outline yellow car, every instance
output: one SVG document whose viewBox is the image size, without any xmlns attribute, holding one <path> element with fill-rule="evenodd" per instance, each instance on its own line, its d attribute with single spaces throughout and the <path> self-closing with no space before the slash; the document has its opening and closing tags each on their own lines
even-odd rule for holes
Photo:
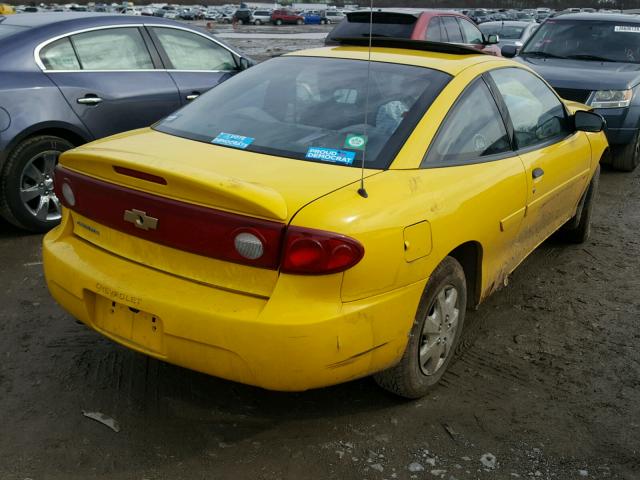
<svg viewBox="0 0 640 480">
<path fill-rule="evenodd" d="M 54 185 L 64 206 L 62 223 L 43 239 L 44 272 L 50 293 L 69 313 L 103 335 L 127 347 L 162 360 L 220 377 L 273 390 L 298 391 L 335 384 L 373 374 L 381 386 L 408 398 L 422 397 L 440 378 L 449 364 L 463 327 L 465 312 L 507 282 L 507 277 L 532 250 L 562 226 L 566 238 L 579 242 L 587 238 L 601 159 L 608 151 L 601 117 L 578 104 L 564 103 L 540 77 L 522 65 L 461 47 L 410 41 L 374 41 L 369 64 L 367 48 L 355 44 L 315 49 L 271 59 L 236 76 L 154 126 L 103 139 L 62 154 Z"/>
<path fill-rule="evenodd" d="M 11 5 L 0 3 L 0 16 L 15 14 L 15 10 Z"/>
</svg>

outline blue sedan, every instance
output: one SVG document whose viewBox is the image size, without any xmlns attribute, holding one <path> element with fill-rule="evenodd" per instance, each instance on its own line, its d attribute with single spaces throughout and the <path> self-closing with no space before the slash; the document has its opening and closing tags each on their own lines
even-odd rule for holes
<svg viewBox="0 0 640 480">
<path fill-rule="evenodd" d="M 328 24 L 329 22 L 325 16 L 319 13 L 315 12 L 308 12 L 303 14 L 304 24 L 321 25 Z"/>
<path fill-rule="evenodd" d="M 204 31 L 162 18 L 78 13 L 41 13 L 0 17 L 0 177 L 0 215 L 16 226 L 33 231 L 44 231 L 57 224 L 60 218 L 60 205 L 53 191 L 53 169 L 61 152 L 87 142 L 120 132 L 150 125 L 253 63 L 235 50 Z"/>
</svg>

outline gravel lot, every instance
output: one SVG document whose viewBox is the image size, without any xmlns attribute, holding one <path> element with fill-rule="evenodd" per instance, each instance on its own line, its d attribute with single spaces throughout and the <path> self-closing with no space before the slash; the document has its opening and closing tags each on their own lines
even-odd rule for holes
<svg viewBox="0 0 640 480">
<path fill-rule="evenodd" d="M 385 479 L 630 479 L 640 479 L 640 305 L 637 292 L 640 288 L 640 172 L 624 174 L 604 170 L 591 240 L 584 245 L 566 245 L 553 238 L 546 242 L 514 273 L 509 285 L 469 315 L 460 355 L 433 394 L 419 401 L 406 402 L 381 391 L 370 379 L 301 394 L 275 393 L 216 379 L 153 360 L 119 346 L 78 324 L 51 300 L 42 277 L 40 235 L 28 235 L 0 222 L 0 480 L 51 479 Z M 248 47 L 255 41 L 228 39 L 257 57 L 266 58 L 265 48 L 288 50 L 322 44 L 322 40 L 256 40 L 255 52 Z M 119 421 L 119 434 L 84 416 L 83 411 L 104 413 Z M 257 33 L 267 28 L 240 27 Z"/>
</svg>

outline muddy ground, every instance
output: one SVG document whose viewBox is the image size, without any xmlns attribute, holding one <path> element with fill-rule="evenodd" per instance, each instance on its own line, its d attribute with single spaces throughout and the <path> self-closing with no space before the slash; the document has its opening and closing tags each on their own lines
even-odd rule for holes
<svg viewBox="0 0 640 480">
<path fill-rule="evenodd" d="M 583 245 L 566 245 L 554 238 L 546 242 L 513 274 L 509 285 L 469 315 L 460 355 L 434 393 L 419 401 L 403 401 L 377 388 L 371 379 L 299 394 L 275 393 L 212 378 L 145 357 L 114 344 L 73 321 L 49 296 L 42 277 L 40 235 L 28 235 L 0 222 L 0 480 L 49 479 L 424 479 L 615 479 L 636 480 L 640 478 L 640 274 L 640 170 L 632 175 L 603 171 L 591 241 Z M 100 411 L 119 421 L 119 434 L 83 416 L 82 411 Z"/>
</svg>

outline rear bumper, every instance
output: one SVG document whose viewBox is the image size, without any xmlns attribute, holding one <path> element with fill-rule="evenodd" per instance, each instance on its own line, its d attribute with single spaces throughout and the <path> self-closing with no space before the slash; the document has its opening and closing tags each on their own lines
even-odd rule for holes
<svg viewBox="0 0 640 480">
<path fill-rule="evenodd" d="M 333 290 L 339 300 L 339 283 L 329 277 L 301 277 L 281 275 L 273 295 L 268 299 L 210 287 L 152 269 L 111 254 L 71 234 L 66 221 L 45 237 L 43 245 L 44 272 L 49 290 L 58 303 L 75 317 L 98 332 L 129 348 L 165 361 L 222 378 L 274 390 L 298 391 L 340 383 L 370 374 L 395 364 L 402 356 L 425 281 L 384 294 L 355 302 L 343 303 L 329 299 Z M 123 318 L 116 316 L 105 322 L 105 315 L 119 309 Z M 114 327 L 114 321 L 131 322 Z"/>
</svg>

